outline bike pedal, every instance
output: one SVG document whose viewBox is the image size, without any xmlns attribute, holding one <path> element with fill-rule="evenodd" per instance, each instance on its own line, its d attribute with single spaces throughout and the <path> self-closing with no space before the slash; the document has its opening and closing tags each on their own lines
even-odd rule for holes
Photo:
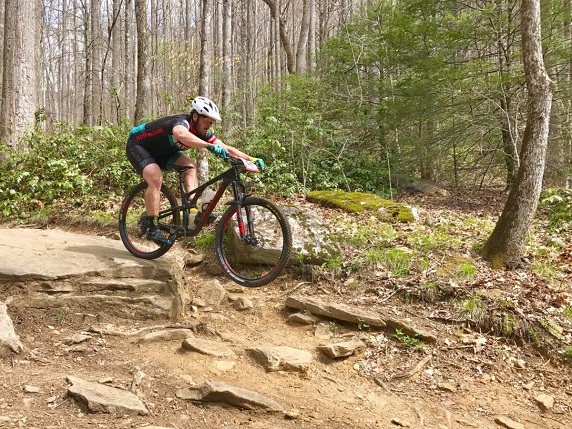
<svg viewBox="0 0 572 429">
<path fill-rule="evenodd" d="M 206 221 L 205 224 L 211 224 L 217 220 L 219 215 L 211 214 Z M 203 212 L 199 212 L 195 215 L 195 219 L 194 223 L 197 224 L 198 224 L 203 215 Z"/>
</svg>

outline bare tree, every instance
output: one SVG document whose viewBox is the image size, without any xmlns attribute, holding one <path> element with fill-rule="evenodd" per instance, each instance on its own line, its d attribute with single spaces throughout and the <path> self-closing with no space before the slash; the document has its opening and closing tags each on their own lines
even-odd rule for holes
<svg viewBox="0 0 572 429">
<path fill-rule="evenodd" d="M 296 73 L 305 73 L 307 69 L 308 61 L 308 44 L 310 25 L 310 13 L 311 0 L 303 0 L 303 8 L 302 12 L 300 29 L 297 47 L 296 56 Z"/>
<path fill-rule="evenodd" d="M 279 13 L 276 13 L 273 17 L 273 24 L 271 28 L 272 42 L 273 65 L 273 69 L 274 87 L 278 90 L 280 86 L 280 82 L 282 78 L 281 46 L 280 21 Z M 278 12 L 280 9 L 280 0 L 276 0 L 275 8 Z"/>
<path fill-rule="evenodd" d="M 295 58 L 289 36 L 286 31 L 286 25 L 285 21 L 281 15 L 279 5 L 279 0 L 263 0 L 269 7 L 272 18 L 274 19 L 278 26 L 280 39 L 283 48 L 286 55 L 287 61 L 287 69 L 289 73 L 295 73 Z"/>
<path fill-rule="evenodd" d="M 39 81 L 39 71 L 36 67 L 39 63 L 39 46 L 41 3 L 22 0 L 6 0 L 5 7 L 3 68 L 2 103 L 0 115 L 0 139 L 9 145 L 19 149 L 23 149 L 20 140 L 26 131 L 33 129 L 35 122 L 35 114 L 38 107 Z"/>
<path fill-rule="evenodd" d="M 144 4 L 135 0 L 40 0 L 43 7 L 41 65 L 40 105 L 45 106 L 48 118 L 73 124 L 80 122 L 88 125 L 129 122 L 134 120 L 134 109 L 138 107 L 137 120 L 180 109 L 199 93 L 206 94 L 218 102 L 225 113 L 236 105 L 246 124 L 253 118 L 258 90 L 270 82 L 280 91 L 284 74 L 310 69 L 318 43 L 323 42 L 322 27 L 328 26 L 327 35 L 333 35 L 337 24 L 341 0 L 268 0 L 260 1 L 149 0 L 145 2 L 147 16 L 146 29 L 140 19 L 138 30 L 135 9 Z M 201 42 L 203 24 L 208 37 Z M 6 1 L 0 0 L 0 16 Z M 357 0 L 347 0 L 350 9 Z"/>
<path fill-rule="evenodd" d="M 1 83 L 1 79 L 3 70 L 3 59 L 4 41 L 4 37 L 5 7 L 5 1 L 0 1 L 0 35 L 3 35 L 0 39 L 0 81 Z M 1 107 L 1 101 L 0 103 L 0 109 Z"/>
<path fill-rule="evenodd" d="M 84 71 L 85 75 L 84 81 L 83 112 L 83 124 L 87 126 L 93 125 L 93 101 L 94 97 L 93 72 L 93 57 L 95 52 L 93 48 L 94 44 L 92 30 L 93 32 L 93 26 L 88 25 L 93 21 L 93 16 L 89 11 L 87 5 L 84 5 L 83 15 L 84 19 L 85 63 L 85 67 Z"/>
<path fill-rule="evenodd" d="M 111 52 L 111 83 L 110 94 L 112 109 L 111 113 L 115 123 L 120 123 L 122 116 L 120 91 L 121 83 L 122 50 L 121 27 L 121 7 L 124 0 L 113 0 L 112 18 L 110 22 Z"/>
<path fill-rule="evenodd" d="M 231 103 L 232 83 L 232 0 L 223 0 L 223 59 L 222 98 L 222 102 L 221 106 L 225 112 L 229 108 Z M 224 121 L 229 125 L 229 120 L 227 119 Z"/>
<path fill-rule="evenodd" d="M 133 95 L 135 86 L 133 83 L 134 79 L 133 79 L 136 61 L 136 54 L 133 47 L 134 45 L 133 31 L 134 33 L 132 18 L 134 12 L 133 5 L 133 1 L 128 0 L 125 6 L 124 15 L 124 21 L 125 25 L 124 34 L 124 67 L 122 71 L 124 86 L 122 93 L 122 97 L 124 101 L 125 109 L 125 118 L 128 120 L 134 117 L 132 107 Z"/>
<path fill-rule="evenodd" d="M 314 71 L 315 67 L 316 45 L 316 8 L 315 0 L 309 0 L 309 23 L 308 46 L 308 52 L 307 52 L 309 64 L 309 69 Z"/>
<path fill-rule="evenodd" d="M 212 46 L 209 42 L 212 40 L 211 9 L 211 4 L 212 0 L 202 0 L 201 33 L 200 62 L 199 93 L 204 96 L 210 97 L 210 83 L 211 75 L 210 71 L 211 63 L 211 54 L 210 50 Z M 203 183 L 208 180 L 208 152 L 204 149 L 197 149 L 197 174 L 199 183 Z"/>
<path fill-rule="evenodd" d="M 150 36 L 147 24 L 147 9 L 146 0 L 135 0 L 135 11 L 137 27 L 137 86 L 135 110 L 135 124 L 139 123 L 145 118 L 150 116 L 150 106 L 151 86 L 149 72 L 150 74 L 150 45 Z"/>
<path fill-rule="evenodd" d="M 519 164 L 519 157 L 517 145 L 517 136 L 518 128 L 515 123 L 514 114 L 517 97 L 511 79 L 501 79 L 501 91 L 499 104 L 501 108 L 499 112 L 499 118 L 506 169 L 506 189 L 509 190 L 513 183 Z M 507 21 L 497 26 L 495 35 L 497 54 L 497 61 L 498 71 L 500 76 L 509 76 L 513 67 L 514 56 L 512 54 L 514 40 L 517 33 L 516 26 L 512 21 L 518 4 L 501 0 L 496 0 L 496 15 L 500 21 L 504 19 Z"/>
<path fill-rule="evenodd" d="M 521 0 L 521 23 L 523 62 L 528 93 L 527 123 L 524 133 L 521 154 L 521 163 L 514 183 L 503 211 L 491 235 L 483 247 L 483 256 L 492 263 L 493 267 L 515 268 L 522 264 L 521 259 L 527 235 L 538 205 L 544 171 L 551 109 L 553 84 L 546 71 L 543 60 L 541 37 L 540 0 Z"/>
</svg>

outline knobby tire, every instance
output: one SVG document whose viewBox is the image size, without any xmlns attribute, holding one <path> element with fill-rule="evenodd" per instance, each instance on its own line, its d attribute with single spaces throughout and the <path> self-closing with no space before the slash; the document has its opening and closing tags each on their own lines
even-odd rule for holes
<svg viewBox="0 0 572 429">
<path fill-rule="evenodd" d="M 253 197 L 243 199 L 241 211 L 246 236 L 244 240 L 240 238 L 240 227 L 237 220 L 237 204 L 232 204 L 222 216 L 216 228 L 215 241 L 215 249 L 218 260 L 225 274 L 238 284 L 248 287 L 257 287 L 265 285 L 275 280 L 282 272 L 289 260 L 292 247 L 292 234 L 288 220 L 279 208 L 271 202 L 261 198 Z"/>
<path fill-rule="evenodd" d="M 119 220 L 119 229 L 121 240 L 129 252 L 138 258 L 147 259 L 155 259 L 163 255 L 172 247 L 173 243 L 160 245 L 146 239 L 146 225 L 143 218 L 146 214 L 145 210 L 144 195 L 147 186 L 146 182 L 142 182 L 132 188 L 124 199 L 121 206 Z M 166 185 L 162 185 L 160 196 L 160 211 L 172 209 L 178 206 L 177 198 L 171 189 L 169 189 Z M 181 225 L 180 214 L 180 210 L 174 210 L 165 217 L 159 220 L 159 225 Z M 168 232 L 164 229 L 165 236 L 169 236 Z"/>
</svg>

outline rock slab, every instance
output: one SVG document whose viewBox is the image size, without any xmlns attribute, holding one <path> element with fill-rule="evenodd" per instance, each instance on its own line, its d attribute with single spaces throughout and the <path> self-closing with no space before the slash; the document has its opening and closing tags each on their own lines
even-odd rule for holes
<svg viewBox="0 0 572 429">
<path fill-rule="evenodd" d="M 0 302 L 0 356 L 8 352 L 20 353 L 24 348 L 24 347 L 14 329 L 13 323 L 7 312 L 7 307 L 4 302 Z"/>
<path fill-rule="evenodd" d="M 251 410 L 260 410 L 278 412 L 283 412 L 283 407 L 277 402 L 257 392 L 230 385 L 223 382 L 211 381 L 196 387 L 192 387 L 178 391 L 176 396 L 181 399 L 193 401 L 225 403 L 232 406 L 242 409 Z"/>
<path fill-rule="evenodd" d="M 86 406 L 91 412 L 98 413 L 106 413 L 120 415 L 128 414 L 131 415 L 147 415 L 148 411 L 144 404 L 135 394 L 115 388 L 87 381 L 74 376 L 68 376 L 67 381 L 72 384 L 68 389 L 68 395 Z"/>
<path fill-rule="evenodd" d="M 121 241 L 102 237 L 77 234 L 65 231 L 16 228 L 0 228 L 0 281 L 4 286 L 0 292 L 0 300 L 10 296 L 14 299 L 7 305 L 15 308 L 48 309 L 99 314 L 131 319 L 168 319 L 176 321 L 182 317 L 188 296 L 183 283 L 182 264 L 176 250 L 156 260 L 150 261 L 134 257 L 124 247 Z"/>
</svg>

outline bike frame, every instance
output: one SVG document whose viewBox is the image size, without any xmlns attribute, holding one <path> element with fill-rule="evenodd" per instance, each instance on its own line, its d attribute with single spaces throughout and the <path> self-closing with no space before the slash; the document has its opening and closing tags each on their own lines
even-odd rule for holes
<svg viewBox="0 0 572 429">
<path fill-rule="evenodd" d="M 230 205 L 235 205 L 238 211 L 238 223 L 242 224 L 240 209 L 243 200 L 247 195 L 246 187 L 240 178 L 240 164 L 233 163 L 232 167 L 219 175 L 190 191 L 185 191 L 183 172 L 192 167 L 175 168 L 179 176 L 179 193 L 181 197 L 181 205 L 160 211 L 158 215 L 159 220 L 163 219 L 167 217 L 177 210 L 182 211 L 182 226 L 167 225 L 163 224 L 162 226 L 167 228 L 173 239 L 176 239 L 184 236 L 188 237 L 192 237 L 199 234 L 217 205 L 220 201 L 225 191 L 232 185 L 234 200 L 230 202 Z M 207 187 L 218 182 L 221 182 L 213 198 L 193 229 L 189 229 L 190 213 L 190 208 L 196 208 L 198 200 Z M 245 236 L 242 228 L 240 236 Z M 193 198 L 189 200 L 189 196 L 194 194 Z M 174 226 L 175 230 L 171 231 Z"/>
</svg>

